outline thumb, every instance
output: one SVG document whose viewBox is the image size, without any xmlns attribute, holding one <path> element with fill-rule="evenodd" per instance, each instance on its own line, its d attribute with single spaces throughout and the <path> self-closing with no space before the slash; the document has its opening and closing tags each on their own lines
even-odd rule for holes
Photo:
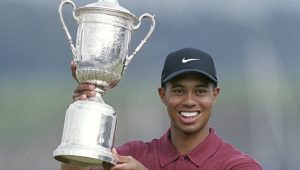
<svg viewBox="0 0 300 170">
<path fill-rule="evenodd" d="M 72 60 L 71 63 L 71 70 L 73 78 L 78 82 L 76 75 L 76 64 L 74 60 Z"/>
<path fill-rule="evenodd" d="M 114 147 L 112 150 L 112 153 L 116 162 L 119 162 L 120 158 L 120 155 L 118 154 L 116 149 Z"/>
</svg>

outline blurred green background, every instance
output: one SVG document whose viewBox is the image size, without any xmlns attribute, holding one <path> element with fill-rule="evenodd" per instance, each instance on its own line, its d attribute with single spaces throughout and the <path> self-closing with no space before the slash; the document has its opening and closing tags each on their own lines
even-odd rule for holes
<svg viewBox="0 0 300 170">
<path fill-rule="evenodd" d="M 157 89 L 160 83 L 160 75 L 165 56 L 171 51 L 185 47 L 193 47 L 201 49 L 211 54 L 215 61 L 221 88 L 221 94 L 216 104 L 211 123 L 220 135 L 240 149 L 256 158 L 263 165 L 264 169 L 276 170 L 289 169 L 298 169 L 300 153 L 298 146 L 300 142 L 300 116 L 299 105 L 300 69 L 299 65 L 300 43 L 300 2 L 295 0 L 281 1 L 277 0 L 233 1 L 195 1 L 143 1 L 133 0 L 127 1 L 119 0 L 120 4 L 138 16 L 145 12 L 156 15 L 157 26 L 154 33 L 137 56 L 133 60 L 119 85 L 106 94 L 105 101 L 116 109 L 118 116 L 118 122 L 116 134 L 116 146 L 131 140 L 149 140 L 160 137 L 170 126 L 166 111 L 157 94 Z M 59 169 L 59 163 L 52 158 L 52 152 L 60 143 L 63 127 L 65 112 L 72 99 L 73 91 L 77 85 L 71 75 L 70 69 L 71 53 L 58 18 L 57 9 L 60 1 L 16 0 L 0 0 L 0 47 L 1 51 L 0 74 L 0 115 L 0 168 L 9 170 L 22 169 L 30 170 Z M 145 21 L 139 31 L 133 33 L 131 47 L 135 47 L 147 31 L 149 22 Z M 75 40 L 77 26 L 71 18 L 71 8 L 66 8 L 65 12 L 67 23 Z M 79 7 L 95 1 L 74 1 Z"/>
</svg>

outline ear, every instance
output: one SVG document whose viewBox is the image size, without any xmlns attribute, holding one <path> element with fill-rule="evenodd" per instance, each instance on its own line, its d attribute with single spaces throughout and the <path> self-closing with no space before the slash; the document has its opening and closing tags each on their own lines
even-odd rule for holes
<svg viewBox="0 0 300 170">
<path fill-rule="evenodd" d="M 214 101 L 216 101 L 218 96 L 219 96 L 221 90 L 219 86 L 217 87 L 213 90 L 213 93 Z"/>
<path fill-rule="evenodd" d="M 166 104 L 165 101 L 165 89 L 161 87 L 159 89 L 158 87 L 158 91 L 161 101 L 165 104 Z"/>
</svg>

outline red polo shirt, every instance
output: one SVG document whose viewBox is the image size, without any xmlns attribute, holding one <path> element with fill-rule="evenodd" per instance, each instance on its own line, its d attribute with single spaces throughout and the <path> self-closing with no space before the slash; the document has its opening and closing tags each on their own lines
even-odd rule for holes
<svg viewBox="0 0 300 170">
<path fill-rule="evenodd" d="M 121 155 L 128 156 L 132 156 L 140 162 L 147 168 L 150 170 L 262 170 L 262 167 L 254 159 L 235 148 L 230 144 L 225 142 L 216 134 L 214 129 L 211 127 L 209 136 L 205 140 L 189 153 L 186 155 L 181 155 L 175 148 L 171 142 L 169 137 L 170 135 L 170 129 L 159 139 L 155 139 L 150 142 L 135 141 L 127 143 L 117 149 L 117 152 Z"/>
</svg>

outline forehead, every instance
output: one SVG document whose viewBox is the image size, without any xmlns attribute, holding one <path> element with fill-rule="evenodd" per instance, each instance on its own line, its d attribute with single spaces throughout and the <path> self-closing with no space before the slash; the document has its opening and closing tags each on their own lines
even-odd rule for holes
<svg viewBox="0 0 300 170">
<path fill-rule="evenodd" d="M 185 82 L 195 82 L 202 85 L 209 85 L 211 81 L 205 76 L 201 74 L 192 72 L 188 72 L 190 73 L 186 73 L 179 75 L 172 79 L 167 82 L 167 84 L 172 84 L 170 85 L 179 84 Z"/>
</svg>

